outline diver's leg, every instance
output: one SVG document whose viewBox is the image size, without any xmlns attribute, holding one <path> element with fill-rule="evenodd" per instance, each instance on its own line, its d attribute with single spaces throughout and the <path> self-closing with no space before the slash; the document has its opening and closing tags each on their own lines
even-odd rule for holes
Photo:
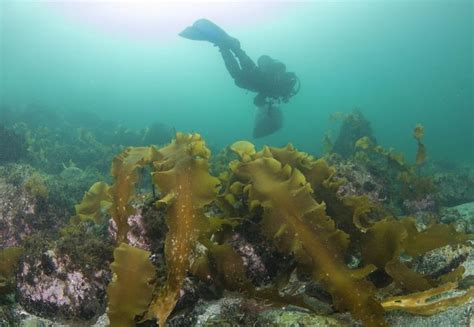
<svg viewBox="0 0 474 327">
<path fill-rule="evenodd" d="M 179 33 L 179 35 L 185 38 L 193 40 L 201 40 L 208 41 L 220 47 L 226 47 L 231 49 L 235 49 L 240 48 L 240 43 L 238 39 L 234 38 L 229 35 L 220 27 L 211 21 L 206 19 L 198 19 L 193 25 L 186 28 L 186 29 Z"/>
<path fill-rule="evenodd" d="M 232 50 L 238 59 L 242 70 L 246 71 L 250 71 L 256 68 L 255 64 L 249 56 L 240 48 L 236 48 Z"/>
<path fill-rule="evenodd" d="M 240 80 L 242 75 L 242 71 L 236 59 L 230 50 L 227 48 L 220 47 L 219 49 L 220 51 L 226 67 L 228 71 L 232 78 L 236 81 Z"/>
</svg>

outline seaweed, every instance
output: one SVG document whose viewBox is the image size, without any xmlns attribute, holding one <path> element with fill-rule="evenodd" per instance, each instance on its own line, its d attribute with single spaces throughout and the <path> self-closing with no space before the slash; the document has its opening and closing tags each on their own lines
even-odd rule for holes
<svg viewBox="0 0 474 327">
<path fill-rule="evenodd" d="M 334 306 L 340 311 L 349 311 L 367 326 L 386 326 L 383 313 L 395 307 L 391 300 L 381 300 L 371 275 L 376 271 L 384 273 L 397 289 L 403 292 L 430 291 L 438 295 L 437 288 L 456 283 L 460 278 L 464 269 L 459 268 L 435 278 L 416 272 L 403 257 L 416 257 L 441 246 L 465 242 L 473 236 L 456 232 L 452 225 L 434 224 L 419 232 L 413 219 L 388 216 L 384 210 L 371 203 L 366 196 L 340 197 L 337 190 L 347 182 L 337 176 L 337 170 L 324 160 L 299 151 L 290 144 L 281 148 L 265 147 L 258 153 L 250 142 L 239 141 L 229 148 L 241 158 L 229 163 L 229 170 L 214 178 L 209 172 L 210 152 L 200 135 L 177 133 L 171 144 L 158 149 L 154 147 L 129 148 L 115 158 L 112 167 L 113 185 L 95 184 L 76 208 L 77 214 L 73 221 L 88 220 L 100 222 L 101 212 L 107 209 L 120 230 L 112 266 L 114 281 L 109 288 L 109 302 L 112 325 L 120 325 L 120 318 L 131 326 L 138 315 L 145 320 L 156 318 L 163 327 L 175 307 L 186 276 L 191 273 L 221 288 L 243 292 L 251 296 L 287 303 L 301 303 L 301 299 L 281 296 L 272 287 L 262 290 L 257 289 L 247 277 L 242 258 L 226 241 L 233 235 L 237 224 L 254 219 L 256 233 L 261 233 L 280 251 L 295 259 L 301 272 L 307 272 L 331 295 Z M 164 250 L 166 277 L 156 273 L 148 259 L 150 253 L 127 245 L 128 217 L 136 212 L 132 202 L 138 178 L 138 169 L 152 166 L 152 181 L 159 191 L 156 205 L 164 215 L 167 229 Z M 406 172 L 405 163 L 390 152 L 375 146 L 368 140 L 361 140 L 358 146 L 382 155 Z M 417 293 L 401 295 L 405 301 L 397 309 L 415 310 L 410 299 L 416 298 Z M 363 264 L 350 269 L 346 261 L 349 253 L 358 254 Z M 441 302 L 443 307 L 464 302 L 470 295 L 448 302 Z M 432 308 L 420 305 L 416 310 L 430 312 Z M 145 267 L 143 276 L 137 266 Z M 144 296 L 140 299 L 138 289 L 142 289 Z M 132 297 L 126 292 L 136 292 Z"/>
<path fill-rule="evenodd" d="M 416 201 L 424 200 L 428 197 L 434 198 L 438 190 L 435 186 L 432 176 L 425 176 L 421 174 L 421 166 L 426 160 L 426 150 L 425 146 L 421 141 L 424 136 L 424 128 L 421 124 L 417 124 L 413 132 L 413 137 L 417 140 L 418 148 L 415 163 L 411 164 L 407 162 L 401 153 L 397 153 L 392 149 L 386 149 L 373 143 L 369 137 L 363 137 L 356 141 L 355 147 L 359 150 L 354 155 L 355 160 L 368 168 L 374 175 L 381 176 L 386 180 L 387 190 L 391 199 L 401 205 L 405 200 Z"/>
<path fill-rule="evenodd" d="M 263 206 L 264 212 L 261 227 L 267 237 L 275 240 L 279 249 L 285 252 L 293 253 L 300 264 L 309 268 L 314 279 L 322 283 L 331 294 L 335 305 L 340 310 L 348 310 L 367 325 L 385 325 L 382 306 L 375 299 L 375 287 L 356 273 L 352 273 L 344 262 L 344 254 L 349 244 L 349 238 L 347 234 L 336 228 L 334 221 L 326 215 L 324 203 L 318 203 L 312 196 L 313 192 L 309 183 L 301 172 L 287 164 L 283 165 L 266 151 L 261 158 L 257 158 L 249 162 L 242 162 L 234 170 L 235 174 L 248 183 L 247 190 L 250 207 Z"/>
<path fill-rule="evenodd" d="M 104 264 L 108 264 L 112 259 L 112 255 L 114 248 L 114 242 L 108 235 L 107 226 L 102 224 L 95 224 L 90 221 L 71 224 L 59 230 L 60 237 L 57 241 L 57 247 L 61 254 L 70 258 L 71 262 L 79 268 L 85 270 L 92 272 L 102 269 Z"/>
<path fill-rule="evenodd" d="M 462 243 L 472 239 L 472 235 L 465 234 L 457 232 L 453 226 L 441 224 L 433 224 L 423 231 L 419 232 L 416 227 L 415 220 L 409 217 L 400 220 L 396 220 L 392 218 L 387 218 L 377 222 L 371 226 L 363 237 L 362 248 L 362 255 L 366 264 L 373 264 L 380 269 L 384 269 L 387 274 L 392 278 L 398 287 L 408 291 L 423 291 L 432 287 L 436 287 L 447 280 L 440 277 L 438 280 L 434 280 L 428 276 L 425 276 L 409 268 L 405 263 L 401 262 L 400 257 L 402 254 L 414 257 L 421 255 L 431 250 L 448 245 Z M 452 278 L 460 278 L 459 274 L 450 276 Z"/>
<path fill-rule="evenodd" d="M 76 215 L 72 219 L 77 223 L 84 221 L 91 220 L 98 224 L 101 222 L 101 213 L 102 208 L 108 208 L 111 204 L 112 200 L 108 192 L 109 191 L 109 187 L 106 183 L 102 182 L 96 182 L 91 186 L 89 190 L 85 193 L 81 202 L 75 206 Z"/>
<path fill-rule="evenodd" d="M 247 195 L 250 209 L 260 206 L 264 208 L 263 220 L 260 226 L 268 238 L 274 239 L 282 251 L 293 253 L 301 265 L 309 267 L 315 280 L 322 282 L 333 297 L 333 301 L 338 308 L 351 311 L 354 315 L 368 325 L 384 324 L 380 304 L 375 297 L 375 287 L 364 278 L 378 267 L 390 275 L 396 285 L 408 291 L 425 290 L 460 278 L 463 270 L 457 269 L 434 280 L 415 272 L 399 260 L 401 253 L 415 257 L 448 244 L 463 243 L 473 236 L 455 232 L 454 226 L 435 224 L 421 232 L 417 230 L 414 220 L 409 218 L 398 220 L 392 217 L 376 221 L 364 218 L 376 208 L 365 196 L 340 199 L 337 195 L 337 189 L 346 182 L 335 177 L 335 169 L 322 160 L 300 152 L 289 145 L 283 148 L 274 148 L 266 147 L 260 152 L 241 151 L 243 147 L 235 147 L 242 159 L 240 163 L 233 163 L 231 167 L 244 186 L 235 187 L 236 181 L 227 190 L 237 195 L 242 188 Z M 366 266 L 357 270 L 350 270 L 343 260 L 349 243 L 354 253 L 359 246 Z M 346 287 L 356 290 L 360 300 L 344 292 L 344 287 L 337 288 L 345 283 Z M 321 279 L 321 272 L 328 272 L 328 280 Z M 385 210 L 378 210 L 377 214 L 385 214 Z M 378 151 L 387 155 L 386 150 L 378 149 Z M 342 270 L 344 277 L 337 276 Z M 246 143 L 245 149 L 252 148 Z M 329 218 L 326 213 L 337 219 Z"/>
<path fill-rule="evenodd" d="M 101 214 L 102 210 L 107 210 L 117 226 L 117 244 L 126 242 L 127 234 L 129 230 L 128 217 L 135 213 L 135 209 L 131 203 L 135 193 L 135 186 L 139 179 L 138 169 L 148 165 L 153 161 L 157 159 L 159 155 L 155 147 L 129 147 L 113 159 L 111 174 L 114 179 L 114 183 L 110 186 L 103 182 L 96 182 L 85 194 L 80 204 L 75 206 L 76 214 L 72 220 L 76 222 L 90 219 L 99 222 L 101 218 Z"/>
<path fill-rule="evenodd" d="M 418 146 L 416 156 L 416 165 L 420 165 L 425 162 L 426 158 L 426 150 L 425 146 L 421 141 L 424 136 L 424 128 L 421 124 L 417 124 L 415 128 L 414 129 L 413 135 L 414 137 L 417 141 Z"/>
<path fill-rule="evenodd" d="M 394 310 L 401 310 L 415 314 L 424 315 L 432 315 L 442 311 L 451 306 L 463 304 L 470 300 L 474 295 L 474 288 L 472 287 L 460 294 L 452 296 L 446 297 L 450 291 L 459 290 L 457 282 L 448 282 L 441 286 L 424 291 L 402 296 L 398 296 L 387 299 L 385 299 L 382 303 L 383 308 L 387 311 Z M 439 297 L 446 296 L 443 298 Z"/>
<path fill-rule="evenodd" d="M 341 113 L 332 116 L 331 120 L 343 119 L 342 124 L 337 138 L 331 150 L 345 158 L 350 157 L 355 151 L 354 143 L 361 137 L 365 136 L 371 140 L 371 142 L 376 143 L 376 139 L 373 135 L 372 129 L 368 120 L 363 115 L 360 110 L 355 109 L 352 113 L 347 114 Z"/>
<path fill-rule="evenodd" d="M 3 293 L 8 293 L 10 287 L 12 282 L 12 278 L 14 277 L 14 273 L 17 267 L 18 262 L 24 251 L 24 249 L 19 247 L 7 247 L 9 248 L 0 249 L 0 295 L 3 295 Z"/>
<path fill-rule="evenodd" d="M 108 315 L 111 326 L 135 326 L 135 316 L 143 314 L 147 309 L 152 296 L 153 290 L 151 283 L 155 276 L 155 269 L 148 259 L 151 253 L 122 243 L 114 251 L 114 261 L 111 265 L 111 269 L 113 273 L 113 278 L 107 289 L 107 293 L 109 298 L 109 306 Z"/>
<path fill-rule="evenodd" d="M 128 217 L 136 212 L 131 203 L 135 193 L 135 186 L 139 179 L 137 170 L 149 164 L 158 158 L 158 153 L 155 147 L 138 147 L 136 148 L 130 147 L 126 149 L 119 155 L 113 159 L 111 175 L 113 176 L 114 182 L 110 187 L 108 191 L 111 198 L 111 204 L 108 210 L 111 216 L 114 220 L 117 226 L 117 243 L 126 242 L 127 234 L 129 230 Z"/>
<path fill-rule="evenodd" d="M 37 172 L 35 172 L 26 180 L 24 185 L 26 190 L 34 197 L 40 199 L 45 199 L 49 196 L 49 191 L 45 183 L 45 182 L 44 178 Z"/>
<path fill-rule="evenodd" d="M 165 256 L 167 271 L 167 277 L 164 285 L 159 285 L 157 296 L 153 299 L 148 315 L 158 318 L 159 324 L 164 326 L 169 315 L 176 304 L 184 280 L 191 266 L 190 257 L 195 247 L 200 234 L 205 233 L 208 228 L 208 222 L 202 209 L 216 198 L 219 180 L 209 174 L 208 160 L 210 152 L 199 134 L 188 135 L 177 132 L 176 137 L 171 144 L 160 149 L 161 159 L 153 163 L 155 170 L 153 174 L 153 180 L 163 194 L 157 205 L 167 205 L 167 211 L 168 215 L 166 220 L 169 230 L 166 236 L 165 245 Z"/>
</svg>

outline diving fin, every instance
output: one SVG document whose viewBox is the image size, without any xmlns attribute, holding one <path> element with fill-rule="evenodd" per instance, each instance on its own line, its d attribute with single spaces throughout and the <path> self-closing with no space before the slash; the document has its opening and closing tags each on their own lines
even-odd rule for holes
<svg viewBox="0 0 474 327">
<path fill-rule="evenodd" d="M 257 107 L 258 112 L 255 118 L 253 133 L 253 138 L 259 138 L 270 135 L 281 129 L 283 121 L 282 113 L 279 107 L 265 106 L 261 107 Z"/>
<path fill-rule="evenodd" d="M 179 34 L 182 37 L 192 40 L 196 40 L 207 41 L 212 43 L 220 47 L 224 47 L 232 49 L 235 48 L 240 48 L 240 42 L 236 39 L 228 35 L 224 30 L 214 23 L 209 20 L 205 19 L 198 19 L 193 25 L 186 28 Z"/>
</svg>

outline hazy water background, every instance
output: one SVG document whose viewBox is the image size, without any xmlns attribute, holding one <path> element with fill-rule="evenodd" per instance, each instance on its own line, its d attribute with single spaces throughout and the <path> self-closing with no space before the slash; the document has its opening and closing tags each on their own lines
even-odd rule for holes
<svg viewBox="0 0 474 327">
<path fill-rule="evenodd" d="M 301 92 L 283 107 L 285 119 L 284 127 L 278 134 L 258 140 L 257 144 L 281 145 L 291 142 L 301 149 L 315 153 L 321 153 L 323 135 L 329 129 L 337 127 L 328 120 L 331 112 L 349 112 L 357 106 L 371 122 L 378 141 L 385 147 L 394 147 L 413 159 L 416 149 L 411 130 L 418 123 L 425 125 L 428 156 L 435 159 L 474 160 L 473 57 L 473 1 L 394 1 L 290 2 L 238 3 L 223 5 L 198 3 L 177 6 L 172 4 L 114 3 L 106 1 L 42 2 L 1 0 L 0 15 L 0 99 L 1 103 L 20 108 L 32 103 L 63 110 L 86 110 L 133 127 L 142 127 L 153 121 L 159 121 L 175 126 L 177 130 L 200 132 L 212 146 L 225 145 L 239 139 L 250 139 L 254 116 L 253 95 L 236 87 L 225 69 L 217 49 L 207 43 L 190 41 L 178 37 L 177 33 L 198 18 L 206 17 L 221 25 L 230 34 L 240 39 L 243 48 L 255 60 L 263 53 L 285 62 L 288 70 L 296 72 L 302 83 Z"/>
</svg>

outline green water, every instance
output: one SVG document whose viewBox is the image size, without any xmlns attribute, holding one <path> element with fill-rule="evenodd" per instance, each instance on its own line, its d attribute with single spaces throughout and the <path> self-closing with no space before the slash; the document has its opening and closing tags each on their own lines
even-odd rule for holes
<svg viewBox="0 0 474 327">
<path fill-rule="evenodd" d="M 109 2 L 59 2 L 2 0 L 0 7 L 0 76 L 0 104 L 18 110 L 32 104 L 60 110 L 84 110 L 131 127 L 142 127 L 153 121 L 160 121 L 186 132 L 200 132 L 211 146 L 223 146 L 240 139 L 250 139 L 255 111 L 252 101 L 254 95 L 236 87 L 227 72 L 217 49 L 208 43 L 190 41 L 177 36 L 178 32 L 198 18 L 207 17 L 220 25 L 230 34 L 240 40 L 243 49 L 255 60 L 264 53 L 285 62 L 288 70 L 296 73 L 301 81 L 301 91 L 284 106 L 284 127 L 276 134 L 254 141 L 258 145 L 264 144 L 279 145 L 291 142 L 301 149 L 321 154 L 323 136 L 330 129 L 334 139 L 337 135 L 337 126 L 328 119 L 332 112 L 348 112 L 358 107 L 372 124 L 376 138 L 385 147 L 394 147 L 413 159 L 417 147 L 411 133 L 417 122 L 425 125 L 427 154 L 431 159 L 474 160 L 473 51 L 473 1 L 365 1 L 278 3 L 266 2 L 258 6 L 243 2 L 231 6 L 197 3 L 170 9 L 170 2 L 166 6 Z"/>
</svg>

